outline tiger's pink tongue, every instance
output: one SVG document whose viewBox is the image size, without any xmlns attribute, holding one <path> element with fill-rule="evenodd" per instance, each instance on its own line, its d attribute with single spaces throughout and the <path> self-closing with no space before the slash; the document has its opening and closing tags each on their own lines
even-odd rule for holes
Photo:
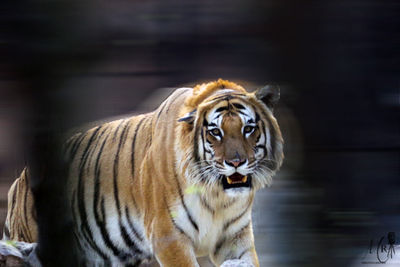
<svg viewBox="0 0 400 267">
<path fill-rule="evenodd" d="M 228 177 L 227 176 L 227 180 L 228 184 L 229 184 L 246 183 L 247 181 L 247 176 L 244 176 L 238 173 L 234 173 L 234 174 Z"/>
</svg>

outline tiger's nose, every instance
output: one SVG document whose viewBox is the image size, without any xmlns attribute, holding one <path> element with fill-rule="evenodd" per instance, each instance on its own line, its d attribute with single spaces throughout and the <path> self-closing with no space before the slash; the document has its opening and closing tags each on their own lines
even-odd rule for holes
<svg viewBox="0 0 400 267">
<path fill-rule="evenodd" d="M 244 164 L 247 161 L 244 159 L 242 160 L 238 159 L 234 159 L 232 160 L 225 160 L 225 163 L 230 166 L 232 166 L 236 168 Z"/>
</svg>

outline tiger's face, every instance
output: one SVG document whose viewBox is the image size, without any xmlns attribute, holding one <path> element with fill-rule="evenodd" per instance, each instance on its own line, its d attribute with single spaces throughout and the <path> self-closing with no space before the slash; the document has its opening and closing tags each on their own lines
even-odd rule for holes
<svg viewBox="0 0 400 267">
<path fill-rule="evenodd" d="M 194 148 L 196 167 L 190 178 L 195 181 L 213 189 L 220 188 L 229 195 L 250 192 L 270 184 L 272 177 L 280 166 L 283 158 L 282 147 L 283 142 L 278 125 L 272 113 L 272 107 L 261 103 L 254 95 L 238 94 L 231 90 L 223 90 L 221 94 L 208 98 L 197 112 L 199 116 L 195 122 L 197 140 Z"/>
<path fill-rule="evenodd" d="M 247 187 L 251 187 L 251 174 L 253 173 L 257 163 L 257 156 L 260 160 L 263 156 L 263 149 L 257 148 L 257 144 L 261 144 L 260 140 L 261 134 L 257 119 L 254 110 L 249 106 L 244 105 L 237 100 L 223 100 L 206 114 L 203 124 L 202 135 L 205 137 L 202 141 L 203 149 L 203 157 L 209 164 L 215 168 L 221 176 L 221 181 L 224 189 Z"/>
</svg>

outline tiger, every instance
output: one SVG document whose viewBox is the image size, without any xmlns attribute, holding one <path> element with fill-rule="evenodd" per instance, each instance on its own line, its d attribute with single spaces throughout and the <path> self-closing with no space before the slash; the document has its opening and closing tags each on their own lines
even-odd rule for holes
<svg viewBox="0 0 400 267">
<path fill-rule="evenodd" d="M 190 87 L 178 88 L 153 112 L 129 117 L 101 124 L 76 134 L 66 141 L 64 155 L 69 161 L 67 194 L 73 218 L 76 241 L 84 266 L 137 266 L 154 260 L 161 266 L 172 267 L 199 266 L 198 257 L 207 257 L 216 266 L 237 262 L 251 266 L 259 266 L 254 240 L 251 211 L 256 191 L 272 184 L 272 178 L 283 164 L 283 138 L 273 111 L 280 97 L 280 91 L 278 85 L 268 85 L 250 93 L 238 83 L 220 79 Z M 32 196 L 29 186 L 29 168 L 26 168 L 10 189 L 5 233 L 9 239 L 31 242 L 37 242 L 37 228 Z"/>
</svg>

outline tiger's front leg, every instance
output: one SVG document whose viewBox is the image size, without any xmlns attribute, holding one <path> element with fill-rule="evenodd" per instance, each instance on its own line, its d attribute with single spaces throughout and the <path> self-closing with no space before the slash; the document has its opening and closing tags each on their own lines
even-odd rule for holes
<svg viewBox="0 0 400 267">
<path fill-rule="evenodd" d="M 165 267 L 199 267 L 194 251 L 193 245 L 191 240 L 186 236 L 182 233 L 178 231 L 176 227 L 169 221 L 160 220 L 154 224 L 154 232 L 153 247 L 155 256 L 160 266 Z"/>
<path fill-rule="evenodd" d="M 254 239 L 251 224 L 249 224 L 233 236 L 220 239 L 215 248 L 211 259 L 217 266 L 226 267 L 259 267 L 259 263 L 254 243 Z"/>
</svg>

